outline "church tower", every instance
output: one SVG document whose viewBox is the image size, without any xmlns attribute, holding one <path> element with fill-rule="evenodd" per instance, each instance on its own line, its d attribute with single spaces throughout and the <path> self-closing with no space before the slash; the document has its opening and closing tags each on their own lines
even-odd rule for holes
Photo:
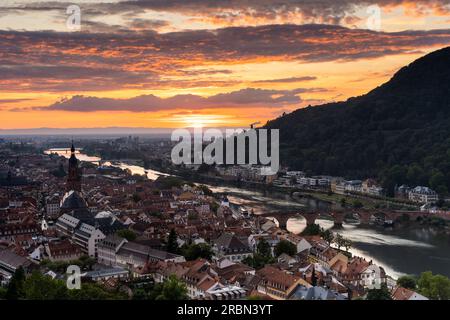
<svg viewBox="0 0 450 320">
<path fill-rule="evenodd" d="M 71 152 L 71 156 L 69 160 L 68 176 L 66 186 L 67 191 L 76 191 L 81 192 L 81 181 L 82 175 L 78 160 L 75 155 L 75 148 L 73 142 L 72 143 Z"/>
</svg>

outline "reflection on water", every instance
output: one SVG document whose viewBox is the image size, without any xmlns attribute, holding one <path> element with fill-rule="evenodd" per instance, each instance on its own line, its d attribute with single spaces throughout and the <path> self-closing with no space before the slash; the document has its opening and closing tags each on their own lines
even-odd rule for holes
<svg viewBox="0 0 450 320">
<path fill-rule="evenodd" d="M 44 153 L 49 155 L 52 154 L 58 154 L 56 155 L 67 157 L 65 158 L 70 158 L 71 154 L 71 150 L 66 148 L 53 148 L 48 150 L 47 149 Z M 97 164 L 100 162 L 101 158 L 96 157 L 87 155 L 82 153 L 78 150 L 76 150 L 76 156 L 80 161 L 96 163 Z"/>
<path fill-rule="evenodd" d="M 163 173 L 153 170 L 145 170 L 143 167 L 134 165 L 130 165 L 123 163 L 120 163 L 116 164 L 110 164 L 111 166 L 123 169 L 124 170 L 130 170 L 130 172 L 134 175 L 146 175 L 148 179 L 152 180 L 156 180 L 159 176 L 168 176 L 167 174 Z"/>
<path fill-rule="evenodd" d="M 132 174 L 142 175 L 146 175 L 150 180 L 156 180 L 160 176 L 168 176 L 167 174 L 163 173 L 153 170 L 147 170 L 140 166 L 135 165 L 131 165 L 123 163 L 113 163 L 106 161 L 102 165 L 116 167 L 125 170 L 129 169 Z M 94 163 L 99 164 L 102 159 L 98 157 L 90 156 L 82 153 L 78 150 L 76 150 L 76 157 L 81 161 Z M 45 154 L 57 154 L 70 159 L 71 153 L 70 149 L 64 148 L 54 148 L 44 151 Z"/>
<path fill-rule="evenodd" d="M 416 228 L 388 229 L 376 226 L 362 227 L 355 224 L 344 223 L 343 228 L 335 231 L 340 233 L 345 237 L 353 241 L 353 247 L 350 251 L 355 255 L 362 256 L 385 268 L 386 272 L 395 278 L 404 274 L 419 274 L 424 271 L 430 270 L 450 277 L 450 243 L 449 236 L 443 235 L 428 228 Z M 213 191 L 227 193 L 230 202 L 244 206 L 248 210 L 253 208 L 256 214 L 285 210 L 299 209 L 308 207 L 317 208 L 323 208 L 329 206 L 325 203 L 311 199 L 292 199 L 289 195 L 277 193 L 269 194 L 261 191 L 251 190 L 244 190 L 236 188 L 211 186 Z M 287 225 L 288 230 L 297 234 L 302 232 L 306 226 L 306 220 L 302 217 L 296 217 L 288 220 Z M 324 229 L 332 228 L 334 222 L 323 219 L 319 219 L 315 221 Z"/>
<path fill-rule="evenodd" d="M 353 241 L 353 247 L 350 251 L 355 255 L 362 256 L 385 268 L 386 272 L 393 277 L 397 277 L 403 274 L 418 274 L 424 271 L 430 270 L 450 277 L 450 243 L 449 236 L 443 235 L 428 228 L 416 228 L 388 229 L 372 226 L 362 228 L 354 224 L 344 223 L 343 228 L 336 231 Z M 257 214 L 286 210 L 319 209 L 329 208 L 329 204 L 309 198 L 291 198 L 289 194 L 268 192 L 231 187 L 215 186 L 209 185 L 210 189 L 215 192 L 227 194 L 231 203 L 239 205 Z M 119 163 L 113 165 L 123 169 L 128 169 L 134 174 L 144 175 L 147 171 L 147 177 L 153 180 L 164 174 L 153 170 L 144 170 L 143 167 Z M 295 233 L 301 233 L 306 226 L 306 220 L 301 217 L 289 219 L 286 229 Z M 77 157 L 82 161 L 98 162 L 102 159 L 77 153 Z M 315 221 L 325 229 L 332 228 L 333 222 L 329 220 L 319 219 Z M 57 153 L 66 157 L 70 157 L 70 150 L 63 149 L 51 150 L 46 151 L 47 155 L 52 152 Z"/>
</svg>

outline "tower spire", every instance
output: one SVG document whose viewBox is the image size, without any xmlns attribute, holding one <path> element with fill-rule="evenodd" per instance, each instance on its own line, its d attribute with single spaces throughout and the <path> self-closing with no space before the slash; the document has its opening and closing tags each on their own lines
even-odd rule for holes
<svg viewBox="0 0 450 320">
<path fill-rule="evenodd" d="M 67 182 L 67 186 L 66 184 L 67 191 L 72 191 L 70 190 L 81 192 L 81 179 L 82 175 L 81 170 L 79 167 L 78 159 L 76 157 L 74 144 L 72 139 L 71 154 L 69 161 L 69 164 Z"/>
</svg>

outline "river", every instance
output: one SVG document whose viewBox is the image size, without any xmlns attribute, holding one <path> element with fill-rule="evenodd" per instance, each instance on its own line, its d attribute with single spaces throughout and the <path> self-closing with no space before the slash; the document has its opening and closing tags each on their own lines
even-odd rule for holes
<svg viewBox="0 0 450 320">
<path fill-rule="evenodd" d="M 383 267 L 390 276 L 396 278 L 404 274 L 418 274 L 429 270 L 450 277 L 450 237 L 428 227 L 394 228 L 386 228 L 378 226 L 361 227 L 356 224 L 344 223 L 343 229 L 338 230 L 343 236 L 353 241 L 353 248 L 349 251 L 353 254 L 364 257 Z M 244 207 L 249 210 L 253 209 L 255 214 L 259 214 L 276 211 L 309 208 L 322 208 L 327 203 L 306 198 L 292 198 L 287 194 L 245 189 L 244 188 L 209 186 L 213 192 L 227 193 L 230 202 Z M 124 169 L 128 169 L 134 174 L 144 175 L 147 171 L 147 177 L 153 180 L 162 175 L 166 174 L 153 170 L 146 170 L 142 167 L 123 163 L 113 165 Z M 290 219 L 287 224 L 287 229 L 292 232 L 299 233 L 307 226 L 304 217 Z M 98 163 L 101 159 L 77 152 L 77 158 L 83 161 Z M 333 224 L 331 220 L 319 219 L 315 222 L 325 229 L 331 228 Z M 70 157 L 70 151 L 59 149 L 49 149 L 46 153 L 57 153 L 66 157 Z"/>
</svg>

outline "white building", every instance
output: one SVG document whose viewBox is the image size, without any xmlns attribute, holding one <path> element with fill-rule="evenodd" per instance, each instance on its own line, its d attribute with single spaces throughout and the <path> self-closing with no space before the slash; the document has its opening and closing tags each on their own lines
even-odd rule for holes
<svg viewBox="0 0 450 320">
<path fill-rule="evenodd" d="M 142 268 L 149 262 L 164 261 L 168 262 L 169 261 L 179 263 L 186 261 L 184 257 L 179 255 L 173 254 L 167 252 L 154 249 L 148 246 L 132 242 L 128 242 L 127 240 L 116 235 L 109 235 L 98 244 L 98 262 L 105 265 L 127 267 L 138 268 Z"/>
<path fill-rule="evenodd" d="M 91 257 L 97 257 L 97 247 L 99 242 L 106 237 L 101 230 L 95 227 L 82 222 L 78 219 L 72 216 L 67 214 L 63 214 L 57 221 L 56 226 L 57 231 L 68 237 L 70 237 L 74 243 L 80 246 L 83 252 L 87 253 Z"/>
<path fill-rule="evenodd" d="M 271 249 L 272 254 L 274 253 L 274 249 L 277 244 L 279 243 L 279 239 L 275 236 L 270 235 L 267 233 L 263 233 L 265 234 L 251 234 L 248 238 L 248 244 L 251 250 L 255 252 L 257 251 L 257 248 L 260 241 L 265 240 L 269 245 Z"/>
<path fill-rule="evenodd" d="M 361 283 L 365 288 L 372 289 L 376 289 L 380 288 L 381 284 L 386 283 L 386 274 L 383 268 L 382 268 L 377 265 L 373 264 L 370 264 L 361 274 Z"/>
<path fill-rule="evenodd" d="M 417 187 L 411 190 L 408 195 L 409 200 L 420 203 L 436 202 L 439 198 L 437 193 L 428 187 L 418 186 Z"/>
<path fill-rule="evenodd" d="M 288 241 L 292 243 L 296 246 L 297 253 L 303 252 L 305 251 L 309 252 L 309 251 L 312 247 L 312 245 L 305 239 L 304 238 L 294 234 L 289 234 L 286 239 Z"/>
<path fill-rule="evenodd" d="M 300 178 L 305 176 L 305 173 L 301 171 L 288 171 L 287 170 L 286 175 L 290 177 L 295 177 Z"/>
</svg>

